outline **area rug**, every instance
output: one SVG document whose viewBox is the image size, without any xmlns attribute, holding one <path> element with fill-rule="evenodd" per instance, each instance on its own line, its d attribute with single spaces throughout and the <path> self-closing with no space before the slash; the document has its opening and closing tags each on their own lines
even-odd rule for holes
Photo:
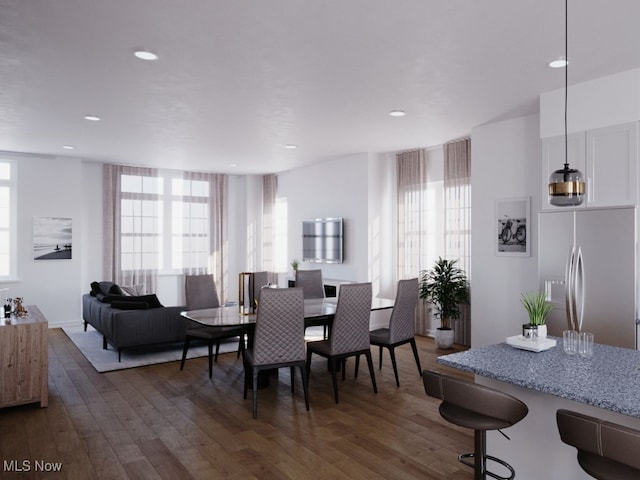
<svg viewBox="0 0 640 480">
<path fill-rule="evenodd" d="M 85 333 L 82 325 L 81 325 L 63 327 L 64 332 L 96 370 L 101 373 L 111 371 L 138 367 L 181 360 L 183 344 L 166 345 L 123 350 L 120 363 L 118 360 L 118 352 L 110 345 L 107 350 L 102 349 L 103 336 L 89 325 Z M 236 352 L 238 345 L 237 340 L 221 341 L 220 353 Z M 186 358 L 195 358 L 207 355 L 207 346 L 190 347 Z"/>
<path fill-rule="evenodd" d="M 181 360 L 183 344 L 155 346 L 122 351 L 121 360 L 118 363 L 118 352 L 111 345 L 106 351 L 102 347 L 103 339 L 101 334 L 89 325 L 85 333 L 83 325 L 63 327 L 63 331 L 96 370 L 100 373 L 176 361 Z M 238 345 L 237 340 L 230 339 L 221 341 L 220 348 L 220 353 L 236 352 Z M 187 359 L 207 356 L 207 346 L 194 346 L 189 348 Z M 322 327 L 311 327 L 306 330 L 306 340 L 316 340 L 322 338 Z"/>
</svg>

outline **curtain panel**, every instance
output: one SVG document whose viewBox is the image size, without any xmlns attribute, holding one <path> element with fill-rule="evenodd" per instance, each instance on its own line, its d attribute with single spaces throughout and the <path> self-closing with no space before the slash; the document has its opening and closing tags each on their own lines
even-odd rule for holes
<svg viewBox="0 0 640 480">
<path fill-rule="evenodd" d="M 109 280 L 123 286 L 141 285 L 145 292 L 152 293 L 156 291 L 157 281 L 157 270 L 152 268 L 148 269 L 140 268 L 123 270 L 121 263 L 122 256 L 121 243 L 121 194 L 122 188 L 121 181 L 122 175 L 157 176 L 158 169 L 118 165 L 110 165 L 106 164 L 103 168 L 103 227 L 104 249 L 103 266 L 104 280 Z"/>
<path fill-rule="evenodd" d="M 120 285 L 144 285 L 144 290 L 151 293 L 156 291 L 158 271 L 162 269 L 188 274 L 212 273 L 220 298 L 224 302 L 228 294 L 228 175 L 193 172 L 163 172 L 156 169 L 121 165 L 105 165 L 103 178 L 105 251 L 104 262 L 105 279 L 111 279 Z M 123 192 L 122 175 L 144 177 L 150 181 L 142 180 L 142 189 L 140 193 Z M 133 209 L 133 218 L 123 217 L 122 207 L 125 197 L 140 201 L 144 205 Z M 123 251 L 123 238 L 128 242 L 126 253 L 132 260 L 126 266 L 122 265 Z M 169 247 L 165 243 L 180 242 L 181 248 L 173 245 L 170 256 L 164 255 Z M 168 265 L 161 265 L 160 257 L 172 258 Z M 123 237 L 122 226 L 126 220 L 131 220 Z M 175 222 L 169 233 L 163 230 L 171 221 Z M 154 181 L 158 182 L 156 187 L 148 186 Z M 209 244 L 203 244 L 203 237 L 207 238 Z M 130 242 L 126 234 L 135 237 Z"/>
<path fill-rule="evenodd" d="M 458 266 L 466 272 L 468 278 L 470 277 L 471 259 L 471 150 L 470 139 L 464 138 L 448 142 L 444 146 L 445 234 L 445 257 L 452 259 L 458 259 Z M 461 318 L 454 322 L 455 342 L 461 344 L 470 345 L 470 305 L 461 305 Z"/>
<path fill-rule="evenodd" d="M 263 175 L 263 249 L 262 253 L 263 263 L 263 267 L 268 273 L 268 283 L 277 284 L 277 278 L 275 260 L 275 209 L 278 183 L 277 174 Z"/>
<path fill-rule="evenodd" d="M 424 149 L 402 152 L 396 155 L 397 173 L 397 223 L 398 228 L 397 251 L 397 279 L 404 279 L 417 277 L 421 269 L 428 268 L 421 263 L 426 255 L 426 247 L 423 243 L 423 239 L 426 229 L 426 219 L 424 214 L 427 197 L 426 193 L 427 183 L 426 152 Z M 428 305 L 420 300 L 417 307 L 415 325 L 416 333 L 426 335 L 430 321 Z"/>
</svg>

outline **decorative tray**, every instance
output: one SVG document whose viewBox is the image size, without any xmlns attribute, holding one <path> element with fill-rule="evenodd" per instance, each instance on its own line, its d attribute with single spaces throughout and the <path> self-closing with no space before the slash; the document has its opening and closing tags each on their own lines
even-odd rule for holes
<svg viewBox="0 0 640 480">
<path fill-rule="evenodd" d="M 507 337 L 506 342 L 507 344 L 519 349 L 536 352 L 541 352 L 547 350 L 556 346 L 557 342 L 555 339 L 548 338 L 532 340 L 526 338 L 521 335 L 517 335 L 515 336 Z"/>
</svg>

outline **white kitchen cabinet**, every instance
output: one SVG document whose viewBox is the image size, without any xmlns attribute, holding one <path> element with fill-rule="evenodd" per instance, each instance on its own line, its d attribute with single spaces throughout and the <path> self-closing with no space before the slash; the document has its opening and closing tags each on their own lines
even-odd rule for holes
<svg viewBox="0 0 640 480">
<path fill-rule="evenodd" d="M 637 201 L 638 122 L 630 122 L 624 124 L 573 133 L 568 136 L 568 156 L 570 167 L 579 169 L 583 173 L 586 184 L 586 198 L 581 207 L 602 207 L 635 205 Z M 548 181 L 552 172 L 563 167 L 565 159 L 564 135 L 542 139 L 542 210 L 553 210 L 567 208 L 550 205 L 548 201 Z"/>
</svg>

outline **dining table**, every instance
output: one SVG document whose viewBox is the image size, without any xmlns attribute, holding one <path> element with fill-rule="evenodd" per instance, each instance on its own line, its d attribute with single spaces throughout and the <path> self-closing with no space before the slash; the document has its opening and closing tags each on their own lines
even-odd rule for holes
<svg viewBox="0 0 640 480">
<path fill-rule="evenodd" d="M 214 327 L 247 326 L 247 338 L 248 348 L 252 348 L 254 328 L 257 318 L 257 313 L 247 313 L 242 311 L 237 304 L 228 304 L 220 307 L 196 310 L 181 311 L 182 316 L 203 326 Z M 336 312 L 338 297 L 327 297 L 319 299 L 304 299 L 304 318 L 305 328 L 316 326 L 327 326 L 330 334 L 332 322 Z M 390 309 L 394 307 L 394 299 L 372 297 L 371 312 L 376 311 Z M 259 388 L 263 388 L 269 385 L 268 375 L 259 375 Z"/>
</svg>

